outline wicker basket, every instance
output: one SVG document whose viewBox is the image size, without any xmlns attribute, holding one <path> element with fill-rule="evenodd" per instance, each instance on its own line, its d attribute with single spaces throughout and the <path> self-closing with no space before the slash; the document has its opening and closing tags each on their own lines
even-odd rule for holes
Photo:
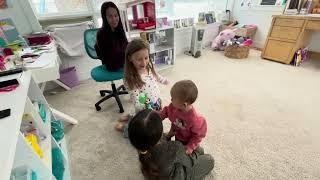
<svg viewBox="0 0 320 180">
<path fill-rule="evenodd" d="M 243 59 L 248 57 L 250 48 L 246 46 L 230 45 L 231 46 L 227 46 L 224 53 L 225 56 L 230 58 L 239 59 Z"/>
<path fill-rule="evenodd" d="M 225 25 L 221 25 L 220 28 L 220 32 L 226 29 L 231 29 L 235 31 L 235 33 L 237 36 L 248 37 L 252 39 L 255 34 L 257 30 L 257 28 L 251 27 L 244 27 L 240 28 L 234 27 L 229 27 Z"/>
</svg>

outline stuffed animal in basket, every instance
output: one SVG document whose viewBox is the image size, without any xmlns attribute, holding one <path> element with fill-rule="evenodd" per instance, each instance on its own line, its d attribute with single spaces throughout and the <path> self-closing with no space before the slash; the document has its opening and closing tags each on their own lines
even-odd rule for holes
<svg viewBox="0 0 320 180">
<path fill-rule="evenodd" d="M 226 30 L 221 31 L 217 37 L 212 41 L 212 45 L 211 46 L 213 50 L 224 50 L 225 48 L 224 42 L 231 39 L 235 37 L 235 32 L 233 30 L 229 29 L 224 29 Z"/>
</svg>

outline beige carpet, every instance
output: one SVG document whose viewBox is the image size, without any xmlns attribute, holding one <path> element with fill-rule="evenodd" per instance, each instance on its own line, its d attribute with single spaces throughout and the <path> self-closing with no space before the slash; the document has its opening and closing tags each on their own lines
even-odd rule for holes
<svg viewBox="0 0 320 180">
<path fill-rule="evenodd" d="M 161 86 L 161 91 L 166 103 L 170 101 L 169 92 L 172 83 L 180 79 L 192 79 L 198 86 L 200 94 L 195 106 L 207 118 L 208 128 L 208 134 L 202 144 L 206 152 L 214 156 L 216 161 L 215 170 L 207 179 L 299 179 L 320 179 L 320 64 L 315 61 L 308 62 L 301 67 L 294 67 L 260 59 L 260 52 L 252 50 L 249 59 L 241 60 L 234 60 L 226 59 L 220 52 L 204 51 L 202 57 L 198 59 L 186 56 L 178 56 L 175 66 L 171 69 L 166 70 L 160 73 L 169 78 L 171 82 L 170 86 Z M 67 113 L 79 120 L 79 124 L 69 129 L 67 135 L 69 154 L 71 162 L 72 176 L 74 180 L 134 180 L 142 179 L 135 150 L 131 147 L 127 139 L 122 138 L 121 134 L 113 130 L 113 125 L 119 116 L 118 109 L 114 100 L 110 100 L 103 104 L 101 112 L 95 112 L 94 103 L 100 98 L 97 91 L 108 85 L 88 80 L 73 90 L 66 92 L 62 91 L 54 95 L 47 95 L 48 102 L 57 109 Z M 121 98 L 127 110 L 128 96 Z"/>
</svg>

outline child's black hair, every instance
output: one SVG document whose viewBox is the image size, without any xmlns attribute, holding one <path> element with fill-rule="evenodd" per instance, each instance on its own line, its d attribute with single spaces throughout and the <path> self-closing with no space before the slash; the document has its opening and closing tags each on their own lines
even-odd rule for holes
<svg viewBox="0 0 320 180">
<path fill-rule="evenodd" d="M 159 180 L 159 167 L 155 161 L 154 157 L 152 153 L 152 150 L 157 144 L 160 140 L 163 132 L 163 128 L 162 121 L 159 114 L 154 111 L 149 109 L 145 109 L 137 113 L 130 122 L 128 128 L 129 139 L 131 143 L 136 149 L 140 151 L 139 155 L 139 159 L 141 164 L 141 168 L 142 172 L 146 179 Z"/>
<path fill-rule="evenodd" d="M 154 111 L 149 109 L 145 109 L 137 113 L 130 122 L 128 127 L 129 139 L 131 143 L 134 147 L 140 151 L 146 151 L 148 150 L 158 143 L 161 138 L 163 132 L 163 128 L 162 121 L 158 113 Z"/>
</svg>

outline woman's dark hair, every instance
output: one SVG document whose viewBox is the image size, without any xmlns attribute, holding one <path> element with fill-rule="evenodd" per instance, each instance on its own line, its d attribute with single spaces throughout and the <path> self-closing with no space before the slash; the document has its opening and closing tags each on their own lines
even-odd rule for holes
<svg viewBox="0 0 320 180">
<path fill-rule="evenodd" d="M 119 17 L 119 21 L 118 25 L 115 30 L 115 32 L 119 34 L 123 39 L 126 39 L 125 31 L 124 31 L 122 22 L 120 17 L 120 13 L 118 8 L 114 3 L 109 1 L 110 2 L 104 2 L 101 7 L 101 12 L 102 24 L 102 28 L 101 28 L 105 33 L 109 33 L 112 32 L 111 27 L 107 21 L 106 12 L 108 8 L 112 8 L 116 9 L 117 12 Z"/>
<path fill-rule="evenodd" d="M 140 151 L 139 155 L 139 159 L 141 164 L 141 168 L 142 172 L 147 179 L 151 179 L 156 180 L 159 176 L 159 166 L 155 163 L 155 159 L 151 153 L 153 148 L 160 140 L 163 132 L 163 128 L 162 121 L 159 114 L 154 111 L 149 109 L 145 109 L 137 113 L 134 117 L 130 122 L 128 128 L 129 139 L 131 143 L 136 149 Z"/>
</svg>

